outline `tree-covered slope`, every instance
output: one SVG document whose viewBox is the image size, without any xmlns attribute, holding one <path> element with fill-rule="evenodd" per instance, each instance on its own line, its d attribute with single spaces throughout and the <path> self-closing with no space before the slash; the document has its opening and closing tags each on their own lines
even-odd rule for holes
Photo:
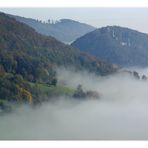
<svg viewBox="0 0 148 148">
<path fill-rule="evenodd" d="M 95 30 L 95 27 L 92 26 L 84 23 L 80 23 L 80 22 L 68 19 L 62 19 L 53 23 L 52 21 L 48 21 L 48 23 L 43 22 L 33 19 L 22 17 L 18 16 L 10 15 L 12 17 L 16 19 L 16 20 L 26 24 L 33 28 L 38 32 L 45 35 L 50 36 L 52 36 L 61 41 L 67 43 L 73 42 L 75 40 L 79 37 L 85 34 L 94 30 Z"/>
<path fill-rule="evenodd" d="M 61 66 L 68 67 L 72 67 L 78 70 L 85 70 L 96 73 L 102 75 L 110 74 L 116 70 L 113 65 L 103 62 L 92 56 L 81 52 L 79 50 L 72 47 L 64 44 L 58 41 L 54 38 L 42 35 L 38 33 L 30 27 L 24 24 L 19 22 L 14 19 L 3 13 L 0 13 L 0 82 L 1 80 L 0 87 L 0 99 L 9 100 L 19 100 L 23 97 L 25 100 L 29 100 L 37 93 L 35 89 L 30 87 L 29 83 L 40 83 L 55 86 L 57 80 L 55 70 L 56 67 Z"/>
<path fill-rule="evenodd" d="M 81 37 L 74 42 L 72 44 L 73 47 L 81 49 L 81 51 L 84 51 L 94 55 L 109 62 L 123 66 L 148 66 L 148 35 L 137 31 L 126 28 L 115 26 L 107 26 L 109 27 L 104 27 L 96 30 L 85 35 Z"/>
</svg>

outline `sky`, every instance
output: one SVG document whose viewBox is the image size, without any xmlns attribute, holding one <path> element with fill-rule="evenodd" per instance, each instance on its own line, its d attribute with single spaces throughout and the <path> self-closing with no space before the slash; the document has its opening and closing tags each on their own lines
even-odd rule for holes
<svg viewBox="0 0 148 148">
<path fill-rule="evenodd" d="M 31 18 L 38 19 L 43 21 L 47 21 L 49 19 L 58 20 L 64 18 L 72 19 L 75 20 L 92 25 L 98 28 L 101 27 L 109 25 L 116 25 L 126 27 L 140 31 L 146 33 L 148 33 L 148 8 L 102 8 L 104 7 L 96 8 L 52 8 L 22 8 L 18 7 L 20 8 L 0 8 L 0 11 L 3 12 L 7 13 L 26 17 Z"/>
</svg>

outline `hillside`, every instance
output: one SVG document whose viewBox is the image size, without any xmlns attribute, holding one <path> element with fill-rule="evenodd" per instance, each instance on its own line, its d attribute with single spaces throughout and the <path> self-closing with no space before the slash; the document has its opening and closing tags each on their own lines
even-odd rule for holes
<svg viewBox="0 0 148 148">
<path fill-rule="evenodd" d="M 126 28 L 115 26 L 108 26 L 96 30 L 85 35 L 81 37 L 71 44 L 73 47 L 81 49 L 81 51 L 84 51 L 96 56 L 109 62 L 123 66 L 127 67 L 128 66 L 141 66 L 143 67 L 148 66 L 148 35 L 137 31 Z"/>
<path fill-rule="evenodd" d="M 34 19 L 17 16 L 11 15 L 10 16 L 14 18 L 18 21 L 26 24 L 33 28 L 39 33 L 49 36 L 52 36 L 61 41 L 65 43 L 70 43 L 77 39 L 79 37 L 91 31 L 95 30 L 95 27 L 89 25 L 84 23 L 80 23 L 80 22 L 69 19 L 62 19 L 54 23 L 51 21 L 50 21 L 47 23 L 42 22 Z"/>
<path fill-rule="evenodd" d="M 30 27 L 22 23 L 18 22 L 14 19 L 5 14 L 0 13 L 0 82 L 1 80 L 0 87 L 0 100 L 5 100 L 18 101 L 25 100 L 31 102 L 39 93 L 38 89 L 36 89 L 36 85 L 32 85 L 33 89 L 30 85 L 30 82 L 36 84 L 36 83 L 41 84 L 45 84 L 50 87 L 51 85 L 56 87 L 57 80 L 56 75 L 55 68 L 59 66 L 69 67 L 73 67 L 77 70 L 86 70 L 90 72 L 93 72 L 100 75 L 106 75 L 116 71 L 113 65 L 103 62 L 92 56 L 85 53 L 80 52 L 79 50 L 72 47 L 64 44 L 58 41 L 54 38 L 45 36 L 38 33 Z"/>
</svg>

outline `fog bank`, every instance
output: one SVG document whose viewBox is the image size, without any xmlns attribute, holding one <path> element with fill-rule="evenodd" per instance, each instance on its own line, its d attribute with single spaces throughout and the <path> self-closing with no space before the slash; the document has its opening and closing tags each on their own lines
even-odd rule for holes
<svg viewBox="0 0 148 148">
<path fill-rule="evenodd" d="M 90 100 L 75 100 L 71 98 L 62 97 L 58 99 L 58 101 L 46 103 L 39 107 L 35 109 L 27 106 L 22 106 L 16 109 L 13 113 L 0 117 L 0 139 L 19 140 L 19 139 L 32 140 L 99 140 L 148 140 L 148 127 L 147 129 L 148 121 L 148 81 L 137 80 L 128 74 L 122 73 L 106 77 L 98 77 L 93 74 L 90 74 L 86 72 L 82 72 L 66 71 L 62 69 L 58 70 L 59 83 L 65 82 L 67 86 L 71 87 L 76 88 L 78 84 L 82 84 L 84 90 L 95 90 L 100 94 L 100 98 L 95 100 L 90 98 Z M 139 73 L 144 74 L 148 74 L 148 69 L 136 69 Z"/>
</svg>

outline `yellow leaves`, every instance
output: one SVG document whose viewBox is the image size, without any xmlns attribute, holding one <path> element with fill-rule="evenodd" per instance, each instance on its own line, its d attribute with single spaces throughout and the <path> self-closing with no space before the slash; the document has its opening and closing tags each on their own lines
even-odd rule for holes
<svg viewBox="0 0 148 148">
<path fill-rule="evenodd" d="M 19 88 L 21 95 L 23 99 L 27 99 L 28 103 L 31 104 L 32 104 L 33 101 L 32 94 L 28 91 L 23 88 Z"/>
<path fill-rule="evenodd" d="M 31 103 L 32 105 L 32 96 L 30 92 L 24 89 L 23 89 L 22 93 L 27 99 L 30 105 Z"/>
</svg>

